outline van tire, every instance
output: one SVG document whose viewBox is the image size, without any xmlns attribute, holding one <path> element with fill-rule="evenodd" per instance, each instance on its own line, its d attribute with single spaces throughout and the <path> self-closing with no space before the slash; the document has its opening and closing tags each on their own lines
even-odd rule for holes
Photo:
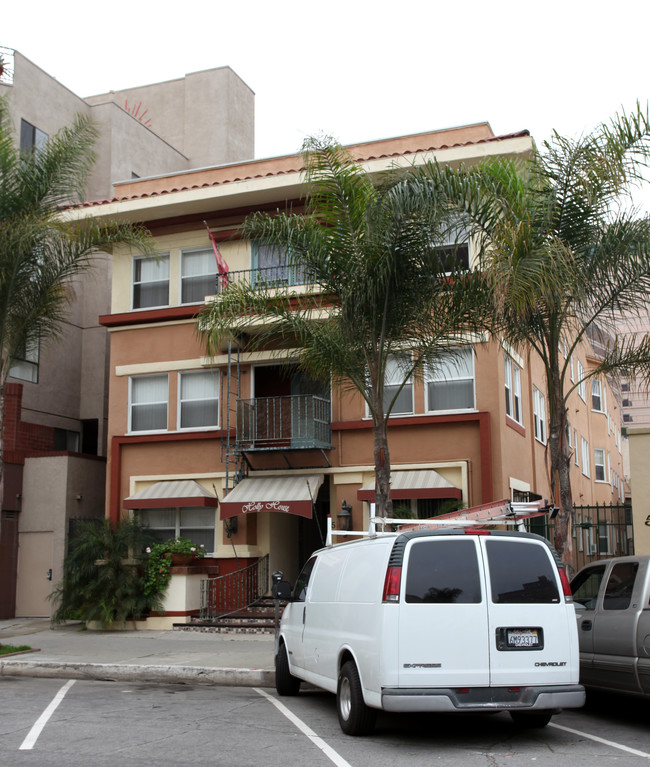
<svg viewBox="0 0 650 767">
<path fill-rule="evenodd" d="M 353 661 L 347 661 L 342 667 L 339 674 L 337 689 L 337 710 L 340 726 L 343 732 L 349 735 L 364 735 L 370 733 L 373 729 L 376 721 L 377 711 L 367 706 L 364 701 L 357 667 Z"/>
<path fill-rule="evenodd" d="M 511 711 L 510 714 L 514 724 L 518 727 L 522 728 L 537 729 L 545 727 L 550 721 L 554 712 L 552 711 L 525 712 L 521 711 Z"/>
<path fill-rule="evenodd" d="M 294 696 L 298 694 L 300 689 L 301 680 L 293 676 L 290 672 L 286 644 L 282 643 L 276 656 L 275 663 L 275 685 L 277 693 L 281 696 Z"/>
</svg>

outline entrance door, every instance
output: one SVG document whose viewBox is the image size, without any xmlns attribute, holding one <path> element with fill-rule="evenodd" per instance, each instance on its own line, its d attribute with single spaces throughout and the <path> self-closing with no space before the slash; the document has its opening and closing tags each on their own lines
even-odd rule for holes
<svg viewBox="0 0 650 767">
<path fill-rule="evenodd" d="M 47 598 L 53 588 L 53 581 L 47 578 L 53 566 L 52 557 L 52 546 L 53 532 L 48 532 L 25 532 L 19 533 L 19 547 L 17 577 L 16 604 L 16 617 L 49 617 L 51 613 L 51 604 Z"/>
</svg>

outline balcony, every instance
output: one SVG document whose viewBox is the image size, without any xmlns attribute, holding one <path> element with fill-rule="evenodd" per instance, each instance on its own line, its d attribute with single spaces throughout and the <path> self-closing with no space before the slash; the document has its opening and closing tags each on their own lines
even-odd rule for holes
<svg viewBox="0 0 650 767">
<path fill-rule="evenodd" d="M 300 449 L 331 449 L 331 408 L 329 400 L 315 395 L 291 395 L 293 396 L 263 397 L 237 401 L 236 449 L 250 451 Z"/>
<path fill-rule="evenodd" d="M 248 284 L 255 289 L 267 289 L 282 288 L 312 284 L 313 280 L 309 278 L 304 268 L 298 268 L 286 265 L 244 270 L 230 271 L 225 275 L 221 276 L 217 275 L 216 282 L 216 295 L 222 293 L 229 285 L 238 284 Z"/>
</svg>

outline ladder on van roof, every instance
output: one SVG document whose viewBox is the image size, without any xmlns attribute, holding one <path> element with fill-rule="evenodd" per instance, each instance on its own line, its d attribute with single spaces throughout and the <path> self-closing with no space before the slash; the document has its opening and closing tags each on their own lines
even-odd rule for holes
<svg viewBox="0 0 650 767">
<path fill-rule="evenodd" d="M 389 518 L 371 516 L 368 531 L 346 531 L 332 530 L 332 518 L 328 516 L 327 545 L 332 545 L 332 536 L 367 536 L 380 535 L 386 532 L 393 532 L 397 525 L 401 531 L 420 529 L 434 529 L 441 526 L 456 527 L 474 527 L 508 525 L 517 525 L 518 530 L 525 531 L 524 520 L 547 515 L 551 520 L 558 514 L 558 508 L 545 500 L 526 502 L 516 502 L 505 499 L 500 501 L 483 504 L 422 520 Z"/>
</svg>

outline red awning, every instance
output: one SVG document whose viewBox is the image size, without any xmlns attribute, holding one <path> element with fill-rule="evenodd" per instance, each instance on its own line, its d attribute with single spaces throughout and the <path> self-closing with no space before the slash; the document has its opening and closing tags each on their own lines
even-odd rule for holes
<svg viewBox="0 0 650 767">
<path fill-rule="evenodd" d="M 324 478 L 323 474 L 297 475 L 292 474 L 275 477 L 251 477 L 244 479 L 232 489 L 220 504 L 221 520 L 242 514 L 268 511 L 288 513 L 308 518 L 312 518 L 312 507 Z"/>
<path fill-rule="evenodd" d="M 452 498 L 462 499 L 462 491 L 434 470 L 413 470 L 411 471 L 392 471 L 390 485 L 392 499 L 398 499 Z M 357 498 L 361 500 L 375 502 L 375 487 L 374 482 L 361 488 L 357 492 Z"/>
<path fill-rule="evenodd" d="M 125 499 L 122 506 L 127 509 L 198 507 L 217 507 L 219 503 L 215 495 L 206 490 L 193 480 L 169 480 L 157 482 Z"/>
</svg>

